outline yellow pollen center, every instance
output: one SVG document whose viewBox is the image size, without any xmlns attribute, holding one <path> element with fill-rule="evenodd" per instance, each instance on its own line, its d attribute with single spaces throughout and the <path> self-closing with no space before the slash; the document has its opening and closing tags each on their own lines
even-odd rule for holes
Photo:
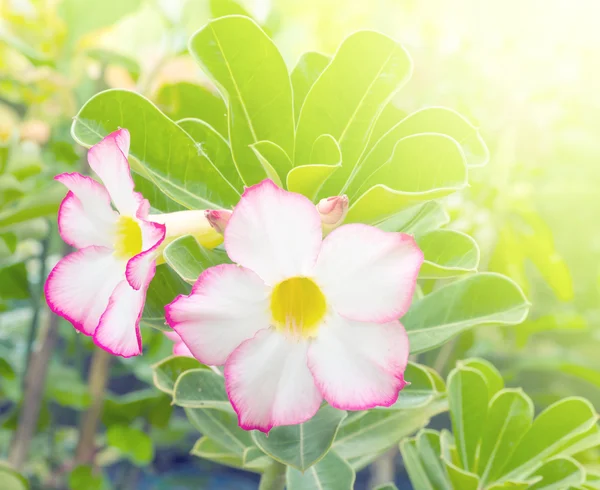
<svg viewBox="0 0 600 490">
<path fill-rule="evenodd" d="M 139 224 L 132 218 L 128 216 L 120 216 L 117 222 L 116 231 L 116 238 L 114 246 L 116 256 L 128 259 L 138 254 L 142 251 L 142 233 Z"/>
<path fill-rule="evenodd" d="M 276 328 L 292 335 L 306 338 L 313 337 L 317 332 L 319 325 L 326 313 L 326 303 L 324 295 L 318 286 L 308 277 L 294 277 L 281 282 L 274 287 L 271 297 L 271 312 Z"/>
</svg>

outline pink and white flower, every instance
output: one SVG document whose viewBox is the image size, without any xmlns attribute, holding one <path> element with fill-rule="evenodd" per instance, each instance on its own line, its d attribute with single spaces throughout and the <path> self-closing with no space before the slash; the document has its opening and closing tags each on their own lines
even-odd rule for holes
<svg viewBox="0 0 600 490">
<path fill-rule="evenodd" d="M 78 331 L 93 337 L 95 343 L 108 352 L 125 357 L 139 355 L 142 350 L 139 322 L 143 311 L 147 289 L 155 273 L 157 250 L 165 236 L 165 225 L 147 220 L 150 204 L 135 190 L 128 161 L 130 138 L 127 130 L 121 129 L 110 134 L 88 151 L 88 163 L 104 185 L 80 173 L 63 173 L 54 178 L 65 185 L 69 190 L 59 209 L 58 220 L 59 232 L 64 241 L 78 250 L 60 260 L 51 272 L 45 284 L 45 294 L 51 310 L 71 322 Z"/>
<path fill-rule="evenodd" d="M 166 337 L 173 342 L 173 355 L 178 356 L 190 357 L 194 357 L 189 349 L 185 344 L 179 335 L 174 331 L 164 332 Z"/>
<path fill-rule="evenodd" d="M 166 307 L 166 321 L 176 331 L 198 360 L 209 365 L 223 365 L 227 392 L 242 428 L 268 432 L 272 427 L 302 423 L 314 416 L 324 399 L 338 409 L 358 410 L 393 405 L 405 383 L 403 376 L 409 353 L 407 334 L 398 320 L 410 306 L 423 255 L 411 236 L 400 233 L 389 233 L 360 223 L 340 226 L 323 239 L 321 217 L 316 207 L 305 196 L 281 190 L 270 179 L 245 190 L 225 230 L 224 244 L 230 259 L 238 265 L 224 264 L 204 270 L 188 296 L 180 296 Z"/>
</svg>

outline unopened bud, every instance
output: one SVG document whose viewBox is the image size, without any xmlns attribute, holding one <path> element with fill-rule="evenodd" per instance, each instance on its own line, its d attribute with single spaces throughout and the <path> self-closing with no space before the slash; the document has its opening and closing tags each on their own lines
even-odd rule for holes
<svg viewBox="0 0 600 490">
<path fill-rule="evenodd" d="M 340 196 L 334 196 L 320 200 L 316 207 L 321 217 L 322 224 L 324 233 L 328 233 L 337 227 L 342 224 L 347 214 L 349 206 L 349 199 L 345 194 Z"/>
<path fill-rule="evenodd" d="M 232 211 L 224 210 L 206 210 L 205 213 L 206 218 L 215 231 L 216 231 L 222 235 L 223 234 L 232 214 Z"/>
</svg>

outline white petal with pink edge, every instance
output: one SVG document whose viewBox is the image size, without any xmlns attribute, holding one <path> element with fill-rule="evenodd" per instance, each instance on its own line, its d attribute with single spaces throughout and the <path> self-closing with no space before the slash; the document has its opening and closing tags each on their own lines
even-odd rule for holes
<svg viewBox="0 0 600 490">
<path fill-rule="evenodd" d="M 197 280 L 189 296 L 180 296 L 164 308 L 167 322 L 179 335 L 196 358 L 205 364 L 214 365 L 223 365 L 231 352 L 247 339 L 251 338 L 256 332 L 269 326 L 269 290 L 258 276 L 250 270 L 231 264 L 223 264 L 205 270 Z"/>
<path fill-rule="evenodd" d="M 235 262 L 256 272 L 267 284 L 272 285 L 288 277 L 306 275 L 311 272 L 321 243 L 322 235 L 320 216 L 313 204 L 304 196 L 282 190 L 268 179 L 245 190 L 229 221 L 225 230 L 225 248 L 230 258 Z"/>
<path fill-rule="evenodd" d="M 142 351 L 142 343 L 139 323 L 143 312 L 147 288 L 150 282 L 144 284 L 140 290 L 133 289 L 125 279 L 116 286 L 108 305 L 93 336 L 95 344 L 112 354 L 127 357 L 139 355 Z"/>
<path fill-rule="evenodd" d="M 308 366 L 313 375 L 318 388 L 327 402 L 335 408 L 350 410 L 363 410 L 379 406 L 390 406 L 396 401 L 400 390 L 405 386 L 403 374 L 407 364 L 409 352 L 408 338 L 405 329 L 398 321 L 384 324 L 364 323 L 348 320 L 333 314 L 321 328 L 318 336 L 311 344 L 308 351 Z"/>
<path fill-rule="evenodd" d="M 142 200 L 142 196 L 134 191 L 134 184 L 131 176 L 130 167 L 127 159 L 130 138 L 129 133 L 126 129 L 120 129 L 107 136 L 97 144 L 91 147 L 88 153 L 88 161 L 90 166 L 101 179 L 118 211 L 122 214 L 135 217 Z"/>
<path fill-rule="evenodd" d="M 70 191 L 61 204 L 58 215 L 59 232 L 66 243 L 75 247 L 82 248 L 92 245 L 101 246 L 112 248 L 114 240 L 116 222 L 118 215 L 111 207 L 110 197 L 103 186 L 89 177 L 76 173 L 63 173 L 54 178 L 65 185 Z"/>
<path fill-rule="evenodd" d="M 415 288 L 418 273 L 423 260 L 423 254 L 411 236 L 406 234 L 385 232 L 371 226 L 359 224 L 348 224 L 335 230 L 324 239 L 314 272 L 317 283 L 322 289 L 329 303 L 337 313 L 354 320 L 384 323 L 400 318 L 409 308 Z"/>
<path fill-rule="evenodd" d="M 59 261 L 49 275 L 45 285 L 45 293 L 49 306 L 53 312 L 64 317 L 72 323 L 76 329 L 88 335 L 92 335 L 99 323 L 102 314 L 108 305 L 110 297 L 117 285 L 124 279 L 125 263 L 115 259 L 111 249 L 91 246 L 70 254 Z"/>
<path fill-rule="evenodd" d="M 126 277 L 131 287 L 137 290 L 141 288 L 144 284 L 149 283 L 154 275 L 155 263 L 158 253 L 158 248 L 165 238 L 166 230 L 165 225 L 151 222 L 141 221 L 139 223 L 142 233 L 142 240 L 143 252 L 133 257 L 128 261 L 126 269 Z"/>
<path fill-rule="evenodd" d="M 274 426 L 301 424 L 310 419 L 318 411 L 322 397 L 307 366 L 307 356 L 308 342 L 291 340 L 273 329 L 266 329 L 259 332 L 252 338 L 241 344 L 232 354 L 227 361 L 224 372 L 228 396 L 238 416 L 240 426 L 246 430 L 257 429 L 267 433 Z"/>
</svg>

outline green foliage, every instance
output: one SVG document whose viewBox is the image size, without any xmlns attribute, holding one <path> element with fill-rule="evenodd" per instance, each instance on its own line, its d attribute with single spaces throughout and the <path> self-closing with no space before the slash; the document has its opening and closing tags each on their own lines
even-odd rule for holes
<svg viewBox="0 0 600 490">
<path fill-rule="evenodd" d="M 108 445 L 119 450 L 122 456 L 127 458 L 133 463 L 137 465 L 146 465 L 150 463 L 154 456 L 154 451 L 152 442 L 149 436 L 142 431 L 133 427 L 120 425 L 112 425 L 107 432 L 107 441 Z"/>
</svg>

